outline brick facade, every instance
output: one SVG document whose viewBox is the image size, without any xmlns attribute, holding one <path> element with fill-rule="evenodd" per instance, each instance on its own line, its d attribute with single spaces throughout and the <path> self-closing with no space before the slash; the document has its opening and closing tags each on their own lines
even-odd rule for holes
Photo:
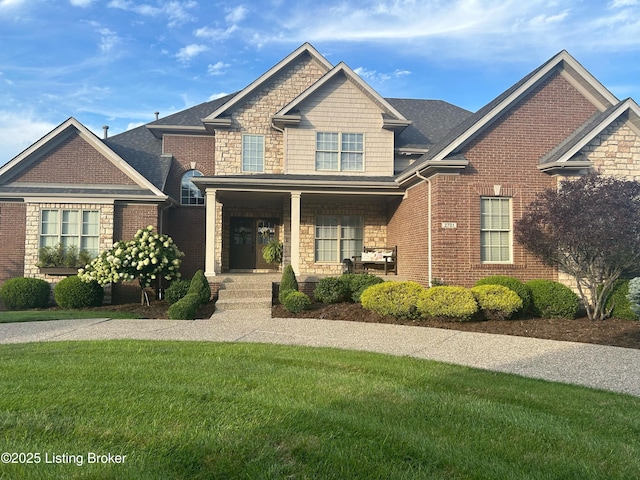
<svg viewBox="0 0 640 480">
<path fill-rule="evenodd" d="M 543 189 L 556 187 L 556 178 L 538 171 L 537 167 L 539 159 L 579 127 L 596 111 L 595 107 L 560 75 L 555 74 L 542 83 L 461 151 L 471 164 L 459 175 L 439 175 L 431 178 L 432 230 L 432 278 L 448 284 L 471 286 L 480 278 L 490 275 L 509 275 L 525 280 L 536 278 L 557 278 L 557 272 L 543 264 L 517 243 L 513 242 L 513 262 L 508 264 L 482 263 L 480 257 L 480 199 L 485 196 L 499 196 L 511 198 L 513 222 L 519 219 L 528 205 Z M 424 284 L 428 282 L 428 186 L 423 184 L 408 190 L 406 199 L 393 212 L 388 228 L 390 241 L 399 245 L 399 272 Z M 443 223 L 450 227 L 454 223 L 456 228 L 443 228 Z"/>
<path fill-rule="evenodd" d="M 52 149 L 32 164 L 27 169 L 20 172 L 10 180 L 18 182 L 72 184 L 97 185 L 135 185 L 134 181 L 84 140 L 78 133 L 71 134 Z"/>
<path fill-rule="evenodd" d="M 0 284 L 9 278 L 23 276 L 24 274 L 25 241 L 26 205 L 21 202 L 0 202 L 0 243 L 2 246 L 2 254 L 0 257 Z"/>
</svg>

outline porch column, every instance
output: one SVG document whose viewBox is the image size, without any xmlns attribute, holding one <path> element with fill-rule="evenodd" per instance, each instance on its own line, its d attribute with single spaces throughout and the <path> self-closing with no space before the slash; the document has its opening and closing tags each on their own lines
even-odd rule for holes
<svg viewBox="0 0 640 480">
<path fill-rule="evenodd" d="M 300 237 L 301 193 L 300 191 L 291 192 L 291 244 L 290 248 L 291 252 L 291 265 L 297 276 L 300 272 Z"/>
<path fill-rule="evenodd" d="M 205 232 L 205 276 L 212 277 L 216 275 L 216 259 L 217 249 L 216 240 L 217 228 L 216 221 L 217 214 L 216 195 L 216 190 L 207 188 L 206 191 L 206 209 Z"/>
</svg>

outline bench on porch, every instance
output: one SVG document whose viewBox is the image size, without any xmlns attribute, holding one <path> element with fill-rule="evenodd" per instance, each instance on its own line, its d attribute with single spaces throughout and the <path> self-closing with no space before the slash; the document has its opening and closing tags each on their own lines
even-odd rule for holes
<svg viewBox="0 0 640 480">
<path fill-rule="evenodd" d="M 392 247 L 364 247 L 363 252 L 359 255 L 352 257 L 355 274 L 369 271 L 370 269 L 383 270 L 386 276 L 389 272 L 397 274 L 397 246 Z"/>
</svg>

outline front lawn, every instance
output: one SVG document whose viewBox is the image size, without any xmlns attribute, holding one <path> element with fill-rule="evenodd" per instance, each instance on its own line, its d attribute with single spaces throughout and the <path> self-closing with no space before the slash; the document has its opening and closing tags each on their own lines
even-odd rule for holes
<svg viewBox="0 0 640 480">
<path fill-rule="evenodd" d="M 532 479 L 565 478 L 588 479 L 635 478 L 640 468 L 640 398 L 410 358 L 359 352 L 272 345 L 131 341 L 127 340 L 0 345 L 0 424 L 4 452 L 39 453 L 40 464 L 1 464 L 0 478 L 150 478 L 341 478 L 358 479 L 463 478 Z M 111 463 L 88 463 L 91 454 L 111 455 Z"/>
</svg>

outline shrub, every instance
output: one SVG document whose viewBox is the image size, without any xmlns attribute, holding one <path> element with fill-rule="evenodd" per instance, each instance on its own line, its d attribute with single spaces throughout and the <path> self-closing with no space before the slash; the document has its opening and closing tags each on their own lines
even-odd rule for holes
<svg viewBox="0 0 640 480">
<path fill-rule="evenodd" d="M 187 295 L 190 287 L 191 281 L 184 279 L 174 279 L 171 283 L 165 292 L 165 299 L 170 305 L 175 303 L 182 298 Z"/>
<path fill-rule="evenodd" d="M 419 316 L 417 305 L 420 296 L 424 289 L 420 284 L 410 281 L 405 281 L 397 282 L 389 281 L 371 286 L 364 291 L 361 296 L 361 302 L 363 307 L 384 316 L 393 316 L 403 318 L 418 318 Z"/>
<path fill-rule="evenodd" d="M 491 284 L 474 286 L 471 291 L 484 315 L 488 319 L 504 320 L 509 318 L 515 312 L 522 308 L 522 301 L 518 294 L 509 288 L 501 285 Z"/>
<path fill-rule="evenodd" d="M 536 279 L 526 283 L 532 295 L 532 305 L 531 310 L 533 314 L 542 318 L 564 318 L 573 319 L 576 317 L 579 306 L 579 297 L 568 287 L 558 282 L 544 279 Z"/>
<path fill-rule="evenodd" d="M 518 316 L 529 311 L 531 304 L 531 293 L 526 285 L 515 277 L 495 275 L 497 276 L 491 276 L 480 279 L 476 284 L 476 286 L 483 285 L 502 285 L 512 290 L 519 296 L 522 301 L 522 307 L 515 312 Z"/>
<path fill-rule="evenodd" d="M 198 298 L 200 304 L 204 304 L 209 302 L 211 298 L 211 290 L 208 282 L 202 270 L 198 270 L 194 275 L 191 281 L 187 294 L 195 294 Z"/>
<path fill-rule="evenodd" d="M 357 274 L 343 274 L 341 278 L 343 278 L 348 287 L 350 299 L 354 302 L 360 302 L 362 292 L 369 287 L 383 282 L 384 280 L 378 276 L 365 273 L 361 273 Z"/>
<path fill-rule="evenodd" d="M 104 297 L 104 292 L 103 287 L 99 285 L 96 281 L 84 282 L 77 276 L 69 276 L 58 283 L 54 288 L 54 297 L 55 301 L 60 307 L 70 309 L 76 309 L 102 305 Z"/>
<path fill-rule="evenodd" d="M 295 273 L 291 265 L 287 265 L 284 269 L 282 274 L 281 281 L 279 287 L 279 293 L 278 298 L 280 303 L 284 305 L 284 299 L 286 295 L 292 291 L 298 291 L 298 283 L 295 276 Z"/>
<path fill-rule="evenodd" d="M 341 277 L 327 277 L 320 280 L 313 293 L 315 300 L 324 303 L 336 303 L 346 301 L 350 296 L 350 290 L 349 285 L 345 279 Z"/>
<path fill-rule="evenodd" d="M 201 297 L 194 293 L 189 293 L 168 308 L 168 315 L 169 319 L 182 320 L 191 320 L 195 319 L 198 307 L 201 303 Z"/>
<path fill-rule="evenodd" d="M 421 295 L 418 304 L 418 309 L 422 316 L 440 319 L 458 321 L 468 321 L 478 312 L 478 305 L 473 295 L 469 289 L 458 286 L 437 286 L 425 290 Z"/>
<path fill-rule="evenodd" d="M 283 305 L 289 312 L 297 313 L 307 308 L 311 305 L 311 301 L 309 297 L 305 293 L 293 290 L 289 290 L 287 295 L 283 299 Z"/>
<path fill-rule="evenodd" d="M 13 278 L 6 281 L 0 288 L 0 299 L 8 310 L 18 310 L 47 307 L 51 290 L 49 283 L 41 279 L 31 278 Z"/>
<path fill-rule="evenodd" d="M 629 279 L 618 279 L 615 283 L 605 305 L 605 311 L 610 312 L 609 315 L 611 317 L 629 320 L 635 320 L 639 318 L 631 308 L 631 304 L 628 298 L 629 290 Z"/>
<path fill-rule="evenodd" d="M 630 303 L 630 308 L 636 315 L 640 317 L 640 277 L 636 277 L 629 281 L 629 288 L 628 299 Z"/>
</svg>

